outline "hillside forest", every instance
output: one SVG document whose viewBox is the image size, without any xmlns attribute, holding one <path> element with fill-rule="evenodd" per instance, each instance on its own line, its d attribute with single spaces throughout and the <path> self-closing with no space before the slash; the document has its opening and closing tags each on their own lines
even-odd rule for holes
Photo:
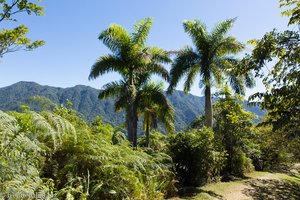
<svg viewBox="0 0 300 200">
<path fill-rule="evenodd" d="M 98 79 L 108 73 L 115 72 L 120 75 L 120 80 L 105 84 L 97 93 L 99 99 L 113 99 L 109 105 L 113 107 L 114 111 L 122 113 L 116 125 L 99 114 L 89 118 L 74 110 L 74 103 L 68 100 L 58 104 L 44 96 L 34 95 L 17 109 L 0 111 L 0 199 L 65 199 L 69 200 L 82 199 L 180 199 L 190 189 L 221 182 L 227 182 L 246 179 L 248 173 L 256 171 L 270 171 L 300 162 L 300 39 L 299 35 L 300 19 L 300 3 L 296 0 L 279 0 L 279 4 L 284 10 L 282 14 L 290 19 L 288 25 L 297 27 L 285 31 L 271 30 L 259 39 L 249 39 L 248 45 L 252 45 L 252 51 L 241 58 L 237 57 L 247 46 L 228 34 L 237 19 L 233 18 L 222 21 L 209 30 L 203 22 L 197 19 L 183 22 L 183 29 L 191 43 L 182 49 L 168 51 L 156 46 L 146 46 L 153 22 L 152 18 L 141 19 L 134 24 L 132 32 L 128 32 L 122 25 L 112 24 L 101 32 L 98 38 L 111 52 L 100 56 L 91 67 L 88 80 Z M 184 80 L 184 93 L 188 94 L 193 84 L 198 84 L 204 93 L 203 102 L 203 115 L 193 117 L 186 126 L 177 125 L 181 118 L 175 115 L 188 115 L 188 112 L 179 112 L 171 102 L 170 94 L 177 93 L 176 86 Z M 27 36 L 28 28 L 24 25 L 9 29 L 2 29 L 0 33 L 0 57 L 5 59 L 6 54 L 21 50 L 32 50 L 46 43 L 41 40 L 32 42 Z M 18 16 L 35 15 L 43 15 L 44 9 L 41 2 L 26 0 L 1 0 L 0 23 L 13 23 Z M 300 177 L 299 173 L 294 175 L 295 181 L 289 184 L 295 192 L 277 199 L 299 199 Z M 261 78 L 266 88 L 265 92 L 258 92 L 245 99 L 245 89 L 255 87 L 255 78 Z M 259 118 L 243 106 L 245 102 L 250 105 L 260 107 L 264 116 Z M 11 94 L 6 94 L 0 101 L 2 107 Z M 153 75 L 160 77 L 162 82 L 152 80 Z M 188 100 L 183 100 L 180 107 L 186 107 Z M 166 92 L 162 81 L 168 82 Z M 171 70 L 166 69 L 165 64 L 171 64 Z M 195 82 L 196 77 L 200 77 L 200 83 Z"/>
</svg>

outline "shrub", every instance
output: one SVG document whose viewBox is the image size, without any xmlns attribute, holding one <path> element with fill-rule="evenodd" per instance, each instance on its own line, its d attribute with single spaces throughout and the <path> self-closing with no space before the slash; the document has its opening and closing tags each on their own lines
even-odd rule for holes
<svg viewBox="0 0 300 200">
<path fill-rule="evenodd" d="M 297 158 L 299 159 L 299 153 L 300 145 L 299 138 L 294 138 L 290 139 L 282 132 L 278 130 L 273 132 L 272 126 L 260 126 L 255 129 L 255 137 L 252 138 L 252 142 L 257 144 L 256 151 L 251 153 L 250 156 L 253 161 L 256 170 L 265 170 L 278 167 L 280 165 L 298 161 Z"/>
<path fill-rule="evenodd" d="M 249 149 L 249 143 L 248 139 L 252 136 L 253 121 L 254 115 L 243 108 L 241 103 L 243 99 L 237 95 L 233 96 L 227 85 L 220 91 L 220 97 L 218 101 L 214 105 L 214 112 L 215 124 L 214 129 L 215 135 L 219 145 L 220 151 L 224 150 L 227 154 L 226 159 L 226 165 L 222 171 L 223 178 L 227 179 L 230 175 L 237 176 L 244 176 L 244 172 L 245 172 L 253 168 L 247 154 Z"/>
<path fill-rule="evenodd" d="M 77 143 L 70 139 L 66 139 L 60 149 L 57 150 L 48 164 L 52 170 L 49 174 L 56 180 L 56 184 L 60 197 L 64 198 L 68 195 L 77 196 L 88 195 L 88 199 L 154 199 L 162 199 L 167 191 L 173 178 L 173 173 L 168 169 L 171 169 L 171 159 L 169 156 L 162 154 L 149 155 L 140 150 L 134 150 L 126 143 L 120 143 L 117 145 L 110 144 L 96 136 L 88 136 L 79 134 Z M 80 190 L 76 189 L 80 186 Z"/>
<path fill-rule="evenodd" d="M 112 142 L 114 145 L 119 144 L 125 143 L 127 142 L 128 144 L 128 141 L 125 134 L 120 131 L 115 131 L 112 136 Z"/>
<path fill-rule="evenodd" d="M 166 150 L 167 138 L 166 136 L 159 132 L 155 130 L 149 133 L 149 147 L 153 150 L 157 152 L 162 152 Z M 139 138 L 138 143 L 139 146 L 144 147 L 146 146 L 146 136 L 144 135 Z"/>
<path fill-rule="evenodd" d="M 246 173 L 248 173 L 254 170 L 254 165 L 253 167 L 252 162 L 250 158 L 248 158 L 241 148 L 236 148 L 232 151 L 234 152 L 233 154 L 231 170 L 233 174 L 240 176 L 242 176 Z"/>
<path fill-rule="evenodd" d="M 219 152 L 215 151 L 214 146 L 214 135 L 211 129 L 207 128 L 203 128 L 198 130 L 190 130 L 186 132 L 182 132 L 170 137 L 169 148 L 169 152 L 173 160 L 175 166 L 175 170 L 178 177 L 179 181 L 182 186 L 196 186 L 204 184 L 218 175 L 223 165 L 224 159 L 224 152 Z"/>
</svg>

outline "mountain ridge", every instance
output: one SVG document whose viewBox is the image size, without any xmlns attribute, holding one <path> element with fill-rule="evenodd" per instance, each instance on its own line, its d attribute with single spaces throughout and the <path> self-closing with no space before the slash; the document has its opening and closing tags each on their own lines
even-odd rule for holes
<svg viewBox="0 0 300 200">
<path fill-rule="evenodd" d="M 25 104 L 27 99 L 33 96 L 45 96 L 55 103 L 59 105 L 63 103 L 68 99 L 73 103 L 73 109 L 82 114 L 84 119 L 91 123 L 94 120 L 96 116 L 102 116 L 104 123 L 109 123 L 114 126 L 122 125 L 125 120 L 125 112 L 114 113 L 114 99 L 99 100 L 98 95 L 101 90 L 85 85 L 76 85 L 72 87 L 68 87 L 64 88 L 45 85 L 41 85 L 35 82 L 27 81 L 21 81 L 8 86 L 0 88 L 0 110 L 6 111 L 13 110 L 19 110 L 21 104 Z M 171 95 L 167 95 L 167 97 L 171 102 L 175 109 L 175 125 L 177 130 L 182 130 L 199 115 L 204 114 L 204 97 L 195 96 L 191 94 L 185 95 L 183 91 L 176 91 Z M 261 116 L 265 113 L 256 107 L 247 107 L 244 102 L 244 107 L 249 110 L 260 116 Z"/>
</svg>

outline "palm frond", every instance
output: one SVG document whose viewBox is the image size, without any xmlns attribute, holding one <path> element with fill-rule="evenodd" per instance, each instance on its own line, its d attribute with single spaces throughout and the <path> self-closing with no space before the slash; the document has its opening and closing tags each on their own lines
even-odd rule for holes
<svg viewBox="0 0 300 200">
<path fill-rule="evenodd" d="M 148 69 L 146 68 L 144 68 L 142 72 L 141 70 L 136 78 L 136 84 L 137 88 L 141 88 L 143 85 L 147 84 L 149 80 L 150 80 L 152 75 L 156 73 L 150 73 Z"/>
<path fill-rule="evenodd" d="M 115 105 L 115 112 L 118 112 L 126 108 L 128 104 L 128 98 L 124 95 L 120 97 L 116 100 Z"/>
<path fill-rule="evenodd" d="M 175 88 L 182 77 L 183 76 L 184 76 L 191 67 L 194 66 L 199 63 L 199 57 L 197 53 L 195 53 L 191 47 L 186 47 L 179 52 L 172 65 L 172 67 L 170 73 L 170 84 L 168 88 L 168 93 L 171 93 Z"/>
<path fill-rule="evenodd" d="M 215 51 L 217 55 L 221 56 L 231 54 L 236 54 L 240 52 L 244 49 L 245 45 L 240 42 L 236 40 L 236 38 L 229 36 L 227 37 L 220 41 L 221 42 L 216 45 L 219 45 L 215 47 Z"/>
<path fill-rule="evenodd" d="M 127 49 L 130 44 L 130 36 L 127 32 L 125 28 L 121 26 L 116 24 L 113 24 L 99 35 L 99 40 L 102 40 L 104 44 L 105 45 L 113 52 L 117 55 L 118 55 L 123 51 Z"/>
<path fill-rule="evenodd" d="M 245 84 L 247 88 L 251 88 L 255 87 L 256 83 L 255 82 L 254 75 L 250 72 L 252 71 L 248 72 L 245 76 L 244 74 L 245 82 Z"/>
<path fill-rule="evenodd" d="M 194 82 L 196 77 L 200 70 L 199 71 L 200 67 L 199 64 L 195 64 L 195 65 L 191 67 L 187 73 L 186 79 L 184 85 L 184 92 L 187 94 L 190 90 L 191 87 Z"/>
<path fill-rule="evenodd" d="M 158 47 L 148 47 L 145 49 L 147 53 L 151 59 L 153 63 L 153 61 L 156 62 L 165 63 L 169 63 L 173 60 L 170 59 L 169 53 L 162 49 Z"/>
<path fill-rule="evenodd" d="M 149 32 L 151 27 L 152 27 L 153 21 L 153 19 L 151 18 L 146 18 L 137 22 L 134 26 L 134 31 L 131 36 L 131 41 L 133 44 L 137 44 L 142 47 L 145 46 L 145 43 L 148 37 Z"/>
<path fill-rule="evenodd" d="M 138 95 L 137 99 L 140 99 L 140 105 L 138 106 L 142 111 L 144 114 L 144 120 L 151 120 L 151 115 L 155 113 L 161 121 L 165 124 L 168 133 L 169 132 L 173 132 L 174 130 L 174 109 L 172 105 L 165 96 L 163 92 L 163 88 L 162 84 L 150 83 L 146 85 L 145 85 Z M 143 122 L 146 123 L 146 121 Z"/>
<path fill-rule="evenodd" d="M 223 39 L 228 32 L 232 27 L 234 22 L 235 22 L 237 18 L 231 18 L 233 19 L 228 19 L 224 21 L 217 24 L 213 29 L 211 33 L 211 40 L 214 41 L 219 41 Z"/>
<path fill-rule="evenodd" d="M 241 76 L 235 76 L 231 74 L 227 75 L 230 77 L 228 77 L 229 79 L 229 83 L 232 88 L 233 88 L 234 92 L 238 94 L 245 95 L 245 89 L 243 80 Z"/>
<path fill-rule="evenodd" d="M 219 57 L 216 57 L 213 62 L 213 67 L 215 68 L 213 69 L 218 68 L 223 71 L 229 71 L 235 69 L 235 68 L 238 64 L 240 60 L 236 58 L 235 58 L 232 56 L 223 56 Z"/>
<path fill-rule="evenodd" d="M 175 118 L 175 110 L 171 102 L 167 99 L 166 104 L 161 111 L 158 112 L 159 118 L 165 126 L 166 128 L 167 133 L 170 134 L 174 132 L 175 130 L 175 126 L 174 122 Z"/>
<path fill-rule="evenodd" d="M 218 77 L 223 78 L 221 75 L 222 74 L 226 77 L 228 78 L 231 87 L 234 89 L 235 93 L 241 94 L 244 95 L 245 93 L 245 86 L 249 88 L 253 87 L 255 84 L 254 78 L 251 72 L 249 72 L 245 74 L 240 75 L 236 70 L 238 66 L 240 60 L 235 58 L 231 56 L 222 56 L 224 57 L 219 57 L 214 61 L 214 65 L 213 65 L 215 69 L 221 69 L 219 70 L 214 70 L 214 75 L 215 79 L 218 79 Z M 222 80 L 217 83 L 221 84 Z"/>
<path fill-rule="evenodd" d="M 146 66 L 146 73 L 150 74 L 154 74 L 159 76 L 163 78 L 164 80 L 169 81 L 169 75 L 168 71 L 164 68 L 164 66 L 158 63 L 151 63 Z"/>
<path fill-rule="evenodd" d="M 207 29 L 205 24 L 198 20 L 195 20 L 191 21 L 185 21 L 183 24 L 184 29 L 187 34 L 191 37 L 193 42 L 196 46 L 198 50 L 202 49 L 204 47 L 208 46 L 208 36 Z"/>
<path fill-rule="evenodd" d="M 101 92 L 99 94 L 98 98 L 100 99 L 104 99 L 106 98 L 119 96 L 124 92 L 125 82 L 123 81 L 116 81 L 107 84 L 103 86 Z"/>
<path fill-rule="evenodd" d="M 125 65 L 122 60 L 117 57 L 113 55 L 107 55 L 105 56 L 101 56 L 92 67 L 91 70 L 89 77 L 89 80 L 97 78 L 99 76 L 109 72 L 117 72 L 121 74 L 121 75 L 125 75 L 126 73 L 124 66 Z"/>
</svg>

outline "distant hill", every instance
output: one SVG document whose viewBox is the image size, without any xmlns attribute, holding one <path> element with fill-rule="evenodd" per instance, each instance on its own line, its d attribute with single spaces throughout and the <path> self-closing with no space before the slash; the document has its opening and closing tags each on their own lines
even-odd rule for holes
<svg viewBox="0 0 300 200">
<path fill-rule="evenodd" d="M 99 90 L 93 88 L 88 86 L 79 85 L 68 88 L 63 88 L 47 86 L 43 86 L 33 82 L 20 82 L 6 87 L 0 88 L 0 110 L 6 111 L 13 110 L 19 110 L 21 104 L 25 104 L 27 99 L 33 96 L 39 95 L 40 96 L 45 96 L 57 104 L 63 104 L 68 98 L 73 104 L 73 109 L 81 113 L 82 113 L 84 119 L 90 122 L 94 120 L 96 116 L 101 116 L 104 122 L 109 123 L 115 126 L 124 124 L 125 112 L 115 113 L 114 110 L 114 99 L 99 100 L 98 98 Z M 172 95 L 168 96 L 169 99 L 174 106 L 176 114 L 175 120 L 176 130 L 183 130 L 195 117 L 204 113 L 204 97 L 195 96 L 190 94 L 186 95 L 181 91 L 175 91 Z M 245 103 L 244 107 L 259 116 L 261 116 L 265 113 L 257 107 L 247 107 Z"/>
</svg>

